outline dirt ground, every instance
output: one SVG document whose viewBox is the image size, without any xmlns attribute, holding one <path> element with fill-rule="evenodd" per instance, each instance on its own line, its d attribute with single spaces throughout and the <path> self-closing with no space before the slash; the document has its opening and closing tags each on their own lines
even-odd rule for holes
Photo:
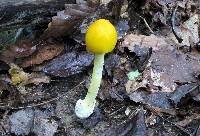
<svg viewBox="0 0 200 136">
<path fill-rule="evenodd" d="M 195 0 L 106 0 L 102 1 L 98 0 L 77 0 L 76 2 L 72 1 L 64 5 L 54 13 L 48 14 L 49 20 L 29 23 L 25 21 L 25 24 L 21 25 L 6 23 L 4 16 L 0 17 L 0 25 L 10 26 L 0 32 L 0 136 L 85 136 L 83 135 L 92 136 L 200 136 L 200 67 L 199 18 L 199 1 Z M 92 73 L 94 54 L 86 51 L 85 40 L 85 34 L 90 24 L 100 18 L 108 19 L 116 28 L 118 35 L 118 40 L 115 48 L 112 52 L 105 55 L 105 59 L 102 79 L 100 88 L 98 93 L 96 106 L 93 114 L 89 117 L 85 119 L 79 119 L 74 112 L 75 105 L 78 99 L 85 97 L 90 83 Z M 23 19 L 30 14 L 25 13 L 23 17 L 21 13 L 14 16 L 16 20 Z M 34 11 L 30 11 L 31 16 Z"/>
</svg>

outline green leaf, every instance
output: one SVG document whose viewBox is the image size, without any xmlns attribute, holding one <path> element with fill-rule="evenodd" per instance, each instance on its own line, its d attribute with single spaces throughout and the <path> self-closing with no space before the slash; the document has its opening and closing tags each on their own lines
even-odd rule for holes
<svg viewBox="0 0 200 136">
<path fill-rule="evenodd" d="M 132 71 L 127 74 L 129 80 L 134 80 L 142 74 L 137 70 L 136 71 Z"/>
</svg>

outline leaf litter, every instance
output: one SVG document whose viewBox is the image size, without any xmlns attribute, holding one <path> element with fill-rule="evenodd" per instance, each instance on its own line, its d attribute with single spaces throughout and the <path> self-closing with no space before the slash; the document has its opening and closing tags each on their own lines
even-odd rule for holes
<svg viewBox="0 0 200 136">
<path fill-rule="evenodd" d="M 199 104 L 200 97 L 199 88 L 199 52 L 195 49 L 199 41 L 198 27 L 198 12 L 194 12 L 196 6 L 193 1 L 173 1 L 169 0 L 165 1 L 160 0 L 134 1 L 120 1 L 117 4 L 115 0 L 107 1 L 97 1 L 89 0 L 65 5 L 64 11 L 58 11 L 57 15 L 53 17 L 46 29 L 39 39 L 23 39 L 5 48 L 0 51 L 0 117 L 0 133 L 5 134 L 26 135 L 30 134 L 43 135 L 143 135 L 184 135 L 199 134 L 199 113 L 200 109 Z M 105 61 L 103 77 L 97 100 L 97 108 L 92 116 L 85 120 L 81 120 L 76 117 L 74 113 L 74 106 L 77 100 L 85 95 L 90 77 L 94 55 L 85 52 L 84 39 L 83 37 L 90 23 L 95 20 L 102 17 L 110 19 L 116 26 L 119 33 L 117 48 L 111 53 L 105 56 Z M 186 45 L 190 49 L 186 51 L 181 47 Z M 125 12 L 123 8 L 129 6 Z M 73 43 L 68 42 L 73 39 Z"/>
</svg>

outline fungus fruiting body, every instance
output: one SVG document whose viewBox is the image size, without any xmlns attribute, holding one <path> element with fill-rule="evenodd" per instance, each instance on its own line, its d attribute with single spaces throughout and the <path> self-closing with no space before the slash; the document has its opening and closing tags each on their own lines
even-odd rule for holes
<svg viewBox="0 0 200 136">
<path fill-rule="evenodd" d="M 76 104 L 75 108 L 75 112 L 78 117 L 81 118 L 86 118 L 90 116 L 92 114 L 95 107 L 96 101 L 96 96 L 97 96 L 101 81 L 103 68 L 104 62 L 104 54 L 112 51 L 114 48 L 116 44 L 117 40 L 117 33 L 115 27 L 107 20 L 103 19 L 99 19 L 90 25 L 86 33 L 85 40 L 86 42 L 86 46 L 87 50 L 95 54 L 94 64 L 91 82 L 86 96 L 85 99 L 79 99 Z"/>
</svg>

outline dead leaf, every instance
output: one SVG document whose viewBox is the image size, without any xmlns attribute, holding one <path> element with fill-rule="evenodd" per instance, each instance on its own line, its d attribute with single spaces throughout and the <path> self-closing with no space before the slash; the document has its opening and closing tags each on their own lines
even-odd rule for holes
<svg viewBox="0 0 200 136">
<path fill-rule="evenodd" d="M 87 4 L 91 7 L 96 7 L 100 5 L 100 0 L 87 0 Z"/>
<path fill-rule="evenodd" d="M 70 52 L 72 53 L 67 53 L 60 56 L 52 60 L 44 66 L 42 71 L 48 74 L 61 77 L 66 77 L 72 75 L 77 74 L 81 72 L 86 69 L 86 68 L 92 64 L 94 57 L 93 55 L 85 52 L 80 53 L 74 52 Z"/>
<path fill-rule="evenodd" d="M 172 106 L 168 98 L 168 97 L 170 93 L 164 92 L 157 92 L 151 93 L 147 91 L 143 90 L 139 90 L 135 91 L 129 94 L 129 98 L 133 101 L 137 103 L 139 103 L 146 104 L 151 106 L 160 108 L 164 109 L 168 109 L 172 108 Z"/>
<path fill-rule="evenodd" d="M 176 49 L 171 47 L 167 47 L 157 51 L 153 52 L 149 61 L 149 65 L 143 73 L 143 75 L 144 79 L 148 80 L 149 84 L 149 86 L 159 87 L 163 88 L 160 90 L 168 92 L 172 92 L 176 89 L 177 83 L 179 83 L 196 82 L 197 80 L 194 73 L 198 73 L 200 70 L 200 65 L 198 61 L 190 58 L 185 54 L 176 50 Z M 156 89 L 152 89 L 152 91 L 154 90 Z"/>
<path fill-rule="evenodd" d="M 126 34 L 129 29 L 128 20 L 122 19 L 118 21 L 117 22 L 115 25 L 118 35 L 118 39 L 122 39 Z"/>
<path fill-rule="evenodd" d="M 36 64 L 40 64 L 45 61 L 54 58 L 54 57 L 59 55 L 63 50 L 64 49 L 64 45 L 62 43 L 58 43 L 46 41 L 40 41 L 38 45 L 37 51 L 33 54 L 31 56 L 27 57 L 22 60 L 17 64 L 20 65 L 22 67 L 28 67 Z"/>
<path fill-rule="evenodd" d="M 170 47 L 166 47 L 159 50 L 154 51 L 151 56 L 148 63 L 146 68 L 143 72 L 143 81 L 139 81 L 147 84 L 142 84 L 142 86 L 146 86 L 147 87 L 153 92 L 159 91 L 166 92 L 174 92 L 179 82 L 179 84 L 183 83 L 197 82 L 197 79 L 194 74 L 200 72 L 200 65 L 197 59 L 190 58 L 188 55 L 176 50 L 176 48 Z M 140 84 L 139 82 L 134 82 L 132 86 L 137 86 L 137 83 Z"/>
<path fill-rule="evenodd" d="M 50 79 L 51 81 L 50 77 L 49 77 L 42 73 L 31 73 L 29 76 L 29 77 L 27 81 L 23 83 L 24 85 L 33 84 L 37 85 L 41 83 L 50 83 Z"/>
<path fill-rule="evenodd" d="M 153 20 L 155 22 L 160 22 L 165 25 L 167 25 L 166 21 L 167 22 L 166 16 L 163 16 L 165 15 L 160 12 L 158 12 L 154 15 Z"/>
<path fill-rule="evenodd" d="M 11 68 L 9 69 L 9 73 L 11 77 L 12 84 L 15 85 L 20 92 L 22 94 L 26 94 L 27 92 L 26 93 L 25 85 L 32 84 L 38 85 L 40 83 L 48 83 L 50 82 L 50 78 L 47 76 L 43 74 L 36 73 L 32 73 L 30 74 L 23 71 L 23 69 L 16 65 L 12 63 L 10 65 Z"/>
<path fill-rule="evenodd" d="M 138 82 L 134 80 L 135 81 L 130 81 L 129 79 L 125 85 L 126 89 L 126 91 L 129 95 L 129 93 L 140 88 L 147 88 L 147 86 L 146 86 L 148 83 L 148 81 L 144 79 L 143 78 L 142 82 Z"/>
<path fill-rule="evenodd" d="M 148 48 L 153 48 L 153 50 L 157 50 L 162 47 L 167 45 L 167 43 L 163 37 L 158 37 L 154 35 L 147 36 L 143 35 L 140 35 L 130 34 L 126 36 L 125 35 L 124 41 L 122 45 L 123 47 L 127 47 L 131 52 L 135 52 L 139 57 L 144 52 L 148 51 Z M 140 50 L 137 49 L 139 48 Z"/>
<path fill-rule="evenodd" d="M 94 11 L 94 9 L 89 7 L 85 4 L 81 3 L 83 4 L 66 4 L 65 6 L 65 10 L 57 12 L 57 16 L 52 17 L 52 21 L 53 22 L 49 23 L 48 27 L 42 36 L 44 38 L 53 37 L 57 37 L 72 33 L 76 27 L 78 27 L 85 17 L 87 16 Z"/>
<path fill-rule="evenodd" d="M 188 99 L 189 98 L 193 97 L 189 94 L 192 93 L 194 93 L 194 91 L 198 91 L 198 84 L 194 83 L 189 83 L 191 84 L 187 84 L 181 85 L 177 87 L 175 92 L 173 92 L 170 96 L 170 100 L 177 106 L 179 103 L 184 104 L 182 103 L 181 102 L 181 101 L 184 97 L 186 100 L 188 95 Z"/>
<path fill-rule="evenodd" d="M 24 72 L 23 69 L 16 65 L 12 63 L 10 65 L 9 73 L 11 76 L 11 80 L 13 85 L 18 85 L 23 82 L 27 80 L 28 80 L 28 78 L 29 74 Z"/>
<path fill-rule="evenodd" d="M 9 47 L 2 50 L 0 56 L 1 60 L 7 63 L 8 64 L 12 63 L 15 57 L 16 58 L 20 58 L 29 56 L 35 52 L 36 50 L 36 45 L 34 45 L 31 41 L 27 40 L 22 40 L 20 41 L 15 44 L 9 46 Z"/>
<path fill-rule="evenodd" d="M 176 39 L 174 35 L 170 34 L 170 36 L 180 47 L 184 46 L 188 46 L 188 47 L 192 46 L 192 47 L 199 42 L 199 36 L 198 29 L 199 23 L 199 19 L 197 14 L 194 14 L 193 16 L 189 18 L 185 23 L 184 21 L 184 24 L 179 27 L 175 26 L 174 26 L 173 30 L 174 29 L 176 35 L 181 39 L 183 40 L 179 43 L 177 39 Z"/>
<path fill-rule="evenodd" d="M 177 113 L 176 109 L 172 108 L 173 109 L 167 109 L 156 107 L 149 105 L 145 105 L 144 107 L 149 110 L 153 112 L 155 112 L 159 114 L 164 113 L 169 114 L 174 116 L 178 114 Z"/>
</svg>

